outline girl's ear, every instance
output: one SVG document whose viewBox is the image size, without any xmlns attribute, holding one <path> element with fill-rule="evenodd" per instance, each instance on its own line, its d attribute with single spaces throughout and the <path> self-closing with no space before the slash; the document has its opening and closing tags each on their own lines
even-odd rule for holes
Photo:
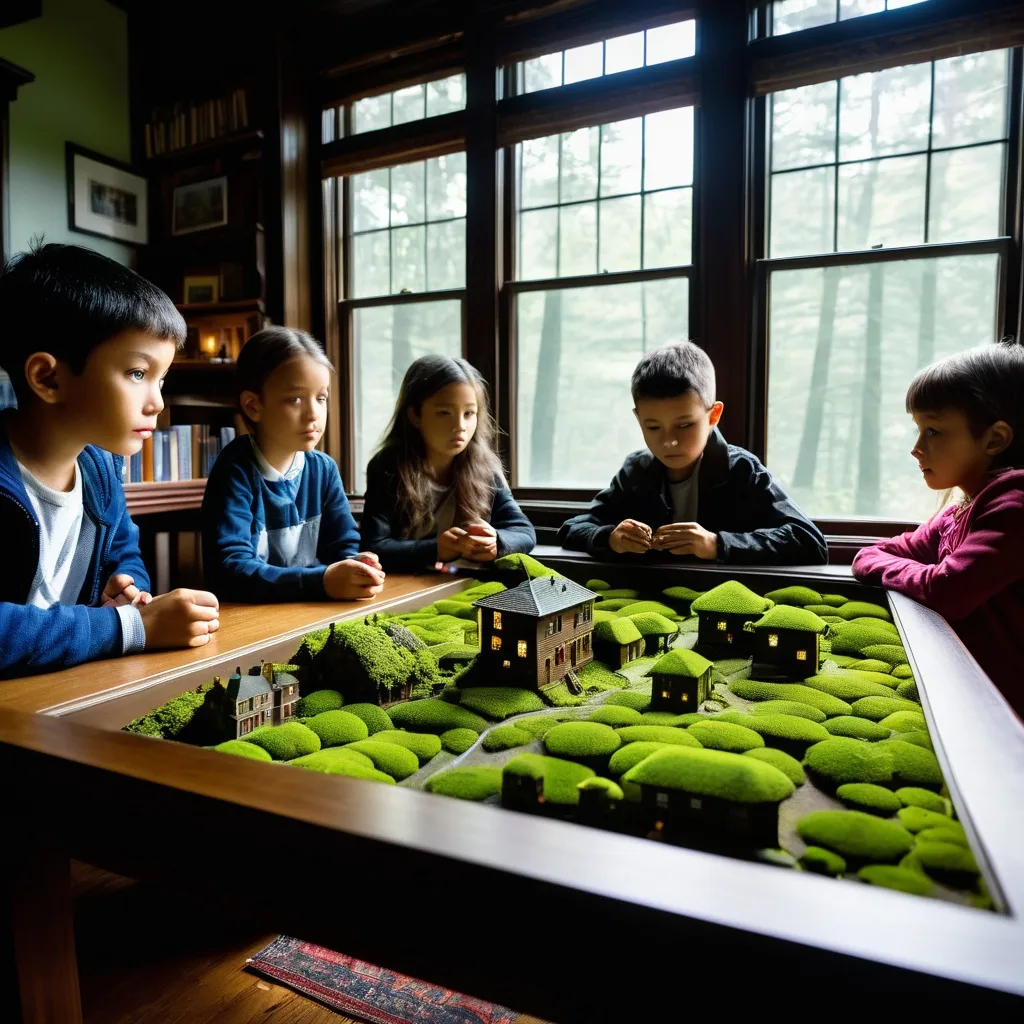
<svg viewBox="0 0 1024 1024">
<path fill-rule="evenodd" d="M 242 410 L 249 420 L 255 423 L 260 421 L 262 413 L 262 403 L 259 395 L 255 392 L 246 390 L 241 393 L 239 401 Z"/>
<path fill-rule="evenodd" d="M 988 428 L 984 454 L 994 457 L 1006 450 L 1012 444 L 1014 435 L 1012 427 L 1006 421 L 1000 420 Z"/>
<path fill-rule="evenodd" d="M 407 411 L 407 415 L 409 420 L 416 429 L 419 430 L 421 426 L 422 418 L 414 407 L 410 406 Z"/>
</svg>

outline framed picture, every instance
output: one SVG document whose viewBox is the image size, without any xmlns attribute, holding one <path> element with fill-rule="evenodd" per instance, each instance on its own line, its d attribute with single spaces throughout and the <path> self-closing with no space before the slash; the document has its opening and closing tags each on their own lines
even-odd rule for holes
<svg viewBox="0 0 1024 1024">
<path fill-rule="evenodd" d="M 172 204 L 172 234 L 177 236 L 227 225 L 228 220 L 227 193 L 227 177 L 216 178 L 174 188 Z"/>
<path fill-rule="evenodd" d="M 67 141 L 66 156 L 69 230 L 112 239 L 134 245 L 145 245 L 148 240 L 147 180 L 133 172 L 129 166 Z"/>
<path fill-rule="evenodd" d="M 185 276 L 184 281 L 184 304 L 214 303 L 219 301 L 219 292 L 220 282 L 218 276 Z"/>
</svg>

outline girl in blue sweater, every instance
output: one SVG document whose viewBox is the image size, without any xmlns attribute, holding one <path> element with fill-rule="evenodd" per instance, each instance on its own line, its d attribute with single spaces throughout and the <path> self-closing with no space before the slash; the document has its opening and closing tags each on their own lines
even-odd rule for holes
<svg viewBox="0 0 1024 1024">
<path fill-rule="evenodd" d="M 414 361 L 405 374 L 390 426 L 378 451 L 369 464 L 362 527 L 362 546 L 378 554 L 388 571 L 418 572 L 461 559 L 484 563 L 510 553 L 531 551 L 536 542 L 535 531 L 512 497 L 493 446 L 495 427 L 489 410 L 486 386 L 478 372 L 465 359 L 429 354 Z"/>
<path fill-rule="evenodd" d="M 244 346 L 237 365 L 237 386 L 242 414 L 253 433 L 237 437 L 219 455 L 209 475 L 202 508 L 204 570 L 223 599 L 252 602 L 368 599 L 381 591 L 385 575 L 375 554 L 358 554 L 359 532 L 349 507 L 336 463 L 315 447 L 324 432 L 332 366 L 317 341 L 302 331 L 276 326 L 258 332 Z"/>
</svg>

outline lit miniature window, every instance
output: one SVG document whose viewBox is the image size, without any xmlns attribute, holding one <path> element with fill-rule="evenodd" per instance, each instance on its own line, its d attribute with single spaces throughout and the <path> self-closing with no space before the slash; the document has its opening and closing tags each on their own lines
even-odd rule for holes
<svg viewBox="0 0 1024 1024">
<path fill-rule="evenodd" d="M 502 630 L 502 617 L 501 612 L 495 611 L 493 614 L 493 628 L 497 630 Z"/>
<path fill-rule="evenodd" d="M 683 693 L 682 695 L 681 693 L 681 702 L 684 703 L 688 702 L 688 695 L 687 693 Z"/>
<path fill-rule="evenodd" d="M 501 649 L 502 645 L 502 638 L 498 636 L 492 636 L 491 641 L 491 648 L 496 651 Z"/>
<path fill-rule="evenodd" d="M 668 804 L 668 794 L 663 792 L 656 793 L 656 806 L 659 808 L 667 808 Z"/>
<path fill-rule="evenodd" d="M 778 634 L 772 633 L 768 635 L 768 645 L 771 647 L 778 647 L 779 641 Z"/>
<path fill-rule="evenodd" d="M 524 640 L 520 640 L 517 645 L 518 655 L 519 657 L 523 658 L 527 657 L 527 642 Z"/>
<path fill-rule="evenodd" d="M 798 650 L 796 653 L 796 660 L 805 661 L 807 660 L 807 650 Z"/>
<path fill-rule="evenodd" d="M 718 631 L 725 632 L 727 629 L 727 620 L 718 620 L 717 627 Z"/>
<path fill-rule="evenodd" d="M 507 659 L 503 661 L 503 668 L 510 668 L 511 666 L 511 662 Z"/>
<path fill-rule="evenodd" d="M 671 695 L 669 690 L 663 690 L 661 693 L 661 697 L 664 699 L 669 699 Z"/>
</svg>

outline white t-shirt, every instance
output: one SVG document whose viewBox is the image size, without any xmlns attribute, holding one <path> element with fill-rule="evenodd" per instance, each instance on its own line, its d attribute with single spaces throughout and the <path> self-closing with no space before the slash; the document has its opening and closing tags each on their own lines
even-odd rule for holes
<svg viewBox="0 0 1024 1024">
<path fill-rule="evenodd" d="M 697 482 L 700 465 L 700 459 L 698 459 L 689 477 L 685 480 L 668 484 L 669 495 L 673 511 L 673 523 L 679 523 L 696 522 L 698 511 L 698 489 Z"/>
</svg>

